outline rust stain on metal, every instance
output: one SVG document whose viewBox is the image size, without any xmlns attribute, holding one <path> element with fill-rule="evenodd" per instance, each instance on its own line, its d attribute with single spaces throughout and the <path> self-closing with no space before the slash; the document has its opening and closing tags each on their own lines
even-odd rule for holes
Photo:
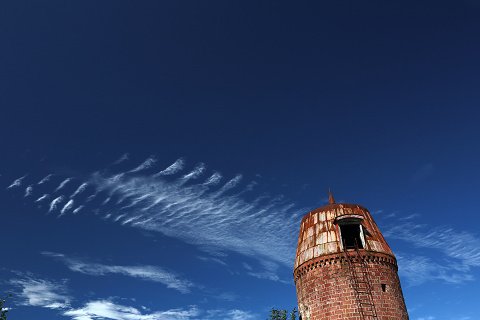
<svg viewBox="0 0 480 320">
<path fill-rule="evenodd" d="M 321 255 L 337 253 L 341 253 L 339 231 L 336 223 L 337 219 L 355 217 L 361 220 L 361 224 L 368 234 L 365 239 L 367 250 L 386 254 L 393 255 L 391 250 L 373 219 L 369 211 L 362 206 L 354 204 L 339 204 L 334 202 L 333 195 L 329 196 L 331 202 L 327 205 L 314 210 L 305 215 L 301 221 L 300 232 L 297 248 L 295 263 L 295 269 L 301 265 L 306 261 Z"/>
</svg>

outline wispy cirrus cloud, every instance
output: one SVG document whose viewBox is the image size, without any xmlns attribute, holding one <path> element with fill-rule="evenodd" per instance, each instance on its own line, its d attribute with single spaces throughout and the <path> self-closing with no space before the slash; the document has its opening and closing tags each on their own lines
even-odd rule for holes
<svg viewBox="0 0 480 320">
<path fill-rule="evenodd" d="M 116 165 L 126 161 L 129 160 L 130 155 L 128 154 L 130 153 L 124 153 L 123 155 L 119 157 L 116 161 L 113 162 L 113 165 Z"/>
<path fill-rule="evenodd" d="M 84 192 L 88 185 L 88 183 L 82 183 L 74 192 L 70 197 L 70 198 L 74 198 L 81 193 Z"/>
<path fill-rule="evenodd" d="M 89 202 L 96 198 L 98 194 L 98 192 L 95 193 L 91 195 L 86 198 L 85 202 Z"/>
<path fill-rule="evenodd" d="M 83 209 L 84 205 L 81 205 L 79 206 L 73 210 L 73 214 L 77 214 L 79 212 Z"/>
<path fill-rule="evenodd" d="M 51 196 L 48 194 L 43 194 L 43 195 L 36 199 L 35 202 L 40 202 L 49 198 Z"/>
<path fill-rule="evenodd" d="M 56 209 L 61 202 L 63 202 L 65 197 L 63 196 L 58 196 L 58 197 L 51 201 L 49 208 L 49 212 L 51 212 Z"/>
<path fill-rule="evenodd" d="M 202 316 L 202 319 L 209 320 L 225 319 L 226 320 L 248 320 L 257 319 L 257 317 L 254 313 L 247 311 L 237 309 L 233 309 L 231 310 L 210 310 L 206 311 L 204 316 Z"/>
<path fill-rule="evenodd" d="M 32 195 L 33 190 L 33 186 L 31 185 L 29 185 L 25 190 L 25 192 L 24 197 L 28 197 Z"/>
<path fill-rule="evenodd" d="M 134 307 L 118 304 L 111 300 L 94 300 L 86 303 L 83 307 L 66 311 L 62 314 L 70 317 L 74 320 L 89 320 L 100 319 L 123 320 L 212 320 L 249 320 L 256 319 L 256 315 L 250 312 L 238 309 L 224 310 L 226 309 L 207 310 L 203 311 L 194 306 L 190 306 L 186 308 L 179 308 L 162 311 L 158 311 L 146 313 Z"/>
<path fill-rule="evenodd" d="M 22 305 L 42 307 L 52 309 L 65 309 L 69 308 L 71 299 L 67 294 L 67 290 L 64 282 L 57 282 L 36 278 L 30 275 L 26 275 L 15 279 L 10 280 L 10 284 L 17 288 L 17 292 L 16 294 L 20 299 L 19 303 Z"/>
<path fill-rule="evenodd" d="M 59 191 L 65 187 L 71 180 L 72 182 L 72 178 L 66 178 L 66 179 L 62 181 L 59 185 L 54 191 L 55 192 Z"/>
<path fill-rule="evenodd" d="M 174 309 L 163 311 L 159 311 L 151 313 L 142 313 L 139 309 L 132 307 L 114 303 L 114 302 L 107 300 L 94 300 L 86 303 L 83 307 L 69 310 L 64 312 L 63 315 L 71 317 L 74 320 L 88 320 L 101 319 L 124 320 L 176 320 L 193 319 L 201 314 L 200 313 L 197 308 L 193 306 L 187 309 Z"/>
<path fill-rule="evenodd" d="M 200 163 L 190 172 L 184 175 L 181 179 L 185 182 L 191 180 L 191 179 L 195 179 L 202 175 L 206 168 L 205 164 L 201 163 Z"/>
<path fill-rule="evenodd" d="M 402 278 L 406 280 L 408 285 L 413 286 L 420 285 L 429 281 L 443 281 L 447 283 L 456 284 L 474 280 L 473 275 L 463 270 L 456 270 L 456 268 L 449 265 L 444 265 L 434 261 L 430 258 L 423 256 L 412 254 L 397 253 L 396 256 L 399 267 L 399 273 Z"/>
<path fill-rule="evenodd" d="M 43 255 L 57 259 L 63 263 L 72 271 L 95 276 L 102 276 L 110 274 L 118 274 L 122 275 L 160 283 L 167 287 L 178 291 L 182 293 L 189 293 L 194 286 L 193 282 L 183 279 L 175 273 L 156 266 L 144 265 L 131 266 L 109 265 L 90 262 L 75 258 L 72 258 L 60 253 L 48 252 L 42 252 Z"/>
<path fill-rule="evenodd" d="M 460 261 L 465 266 L 471 266 L 480 267 L 480 238 L 473 234 L 468 232 L 455 230 L 449 227 L 433 227 L 408 221 L 404 223 L 398 223 L 385 231 L 385 236 L 394 239 L 398 239 L 409 243 L 416 247 L 422 248 L 433 249 L 437 250 L 443 253 L 446 257 Z"/>
<path fill-rule="evenodd" d="M 240 182 L 242 178 L 242 175 L 239 174 L 230 180 L 219 190 L 218 195 L 219 196 L 220 196 L 225 192 L 237 186 Z"/>
<path fill-rule="evenodd" d="M 165 169 L 155 174 L 154 177 L 172 175 L 180 171 L 184 168 L 185 164 L 185 160 L 182 158 L 178 158 L 173 164 L 169 166 Z"/>
<path fill-rule="evenodd" d="M 154 166 L 157 161 L 156 157 L 152 155 L 139 165 L 133 169 L 128 172 L 130 173 L 134 173 L 142 171 L 150 168 Z"/>
<path fill-rule="evenodd" d="M 275 198 L 261 197 L 251 201 L 246 201 L 239 195 L 243 190 L 233 194 L 225 192 L 238 188 L 241 176 L 238 175 L 216 190 L 211 189 L 204 181 L 194 184 L 186 182 L 200 178 L 206 169 L 205 165 L 201 164 L 175 181 L 169 181 L 149 176 L 132 176 L 124 175 L 112 182 L 112 176 L 97 173 L 92 176 L 90 183 L 99 189 L 108 192 L 114 191 L 115 195 L 127 203 L 114 220 L 126 225 L 160 232 L 206 248 L 237 252 L 250 256 L 259 257 L 259 255 L 289 266 L 293 258 L 299 213 L 305 211 L 279 197 Z M 211 177 L 206 180 L 211 181 Z"/>
<path fill-rule="evenodd" d="M 220 173 L 216 172 L 215 172 L 205 181 L 204 185 L 216 185 L 221 182 L 222 176 Z"/>
<path fill-rule="evenodd" d="M 200 310 L 194 305 L 181 308 L 170 309 L 161 311 L 148 311 L 148 308 L 139 308 L 122 304 L 116 302 L 114 298 L 100 299 L 93 299 L 84 303 L 79 307 L 74 307 L 74 299 L 67 293 L 68 289 L 65 282 L 58 282 L 42 279 L 29 274 L 27 275 L 21 275 L 17 278 L 9 280 L 9 283 L 17 289 L 16 296 L 20 305 L 56 310 L 64 316 L 74 320 L 183 320 L 248 320 L 255 319 L 255 314 L 245 310 L 235 309 Z"/>
<path fill-rule="evenodd" d="M 211 256 L 205 257 L 207 256 L 197 256 L 198 259 L 203 261 L 210 262 L 214 262 L 219 264 L 223 266 L 227 266 L 227 263 L 221 259 L 216 257 Z"/>
<path fill-rule="evenodd" d="M 62 209 L 60 214 L 59 217 L 63 215 L 68 211 L 73 208 L 74 202 L 74 200 L 70 199 L 64 206 Z"/>
<path fill-rule="evenodd" d="M 7 188 L 8 189 L 16 188 L 21 186 L 24 180 L 27 176 L 28 175 L 24 175 L 24 176 L 18 178 L 13 181 Z"/>
<path fill-rule="evenodd" d="M 406 279 L 409 285 L 418 285 L 428 281 L 441 281 L 448 283 L 456 284 L 474 280 L 472 267 L 480 267 L 480 238 L 474 234 L 464 231 L 459 231 L 449 227 L 443 226 L 433 227 L 430 225 L 421 224 L 414 221 L 420 215 L 414 214 L 399 218 L 391 214 L 384 217 L 388 219 L 396 219 L 395 223 L 389 222 L 383 233 L 387 239 L 400 240 L 418 249 L 434 251 L 434 254 L 425 255 L 421 255 L 409 253 L 397 252 L 396 254 L 399 265 L 399 272 L 402 277 Z"/>
<path fill-rule="evenodd" d="M 247 273 L 249 275 L 259 279 L 263 279 L 282 283 L 287 284 L 292 284 L 292 281 L 288 281 L 280 278 L 277 271 L 279 266 L 274 263 L 267 261 L 262 261 L 261 264 L 263 268 L 260 270 L 256 270 L 250 265 L 246 263 L 242 264 L 245 269 L 248 270 Z"/>
<path fill-rule="evenodd" d="M 48 175 L 41 179 L 37 184 L 39 184 L 40 185 L 45 183 L 49 181 L 53 175 L 54 174 L 48 174 Z"/>
<path fill-rule="evenodd" d="M 178 159 L 157 174 L 150 174 L 145 170 L 154 166 L 157 161 L 152 155 L 135 168 L 113 173 L 108 168 L 91 174 L 74 189 L 68 191 L 71 195 L 60 194 L 49 202 L 48 212 L 56 211 L 62 205 L 59 216 L 81 211 L 93 213 L 103 219 L 126 226 L 157 232 L 185 241 L 213 254 L 232 252 L 281 265 L 290 267 L 293 260 L 300 215 L 307 211 L 286 200 L 281 196 L 271 197 L 264 194 L 255 197 L 252 193 L 252 182 L 243 183 L 243 177 L 239 174 L 221 184 L 222 177 L 219 172 L 214 171 L 207 175 L 206 164 L 200 163 L 187 172 L 183 158 Z M 63 190 L 67 192 L 66 184 L 79 177 L 69 177 L 61 182 L 56 189 L 48 191 L 35 201 L 39 203 L 47 199 L 50 194 Z M 88 197 L 83 190 L 87 184 L 92 193 Z M 262 277 L 274 279 L 268 275 Z M 265 269 L 265 274 L 270 271 Z"/>
</svg>

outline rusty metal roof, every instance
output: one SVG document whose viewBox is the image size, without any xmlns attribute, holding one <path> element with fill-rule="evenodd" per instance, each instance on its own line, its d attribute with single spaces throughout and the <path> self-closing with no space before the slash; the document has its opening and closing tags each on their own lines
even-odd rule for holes
<svg viewBox="0 0 480 320">
<path fill-rule="evenodd" d="M 338 225 L 336 223 L 336 218 L 348 215 L 357 217 L 365 230 L 365 250 L 387 254 L 393 256 L 393 254 L 390 248 L 368 210 L 363 206 L 355 204 L 335 203 L 333 196 L 329 191 L 329 204 L 311 211 L 303 217 L 301 222 L 294 268 L 297 268 L 307 261 L 326 255 L 339 254 L 343 253 Z"/>
</svg>

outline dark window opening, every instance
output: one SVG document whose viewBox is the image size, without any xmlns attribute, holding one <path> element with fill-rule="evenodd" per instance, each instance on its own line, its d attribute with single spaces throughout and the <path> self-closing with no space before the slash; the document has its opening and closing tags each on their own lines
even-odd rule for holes
<svg viewBox="0 0 480 320">
<path fill-rule="evenodd" d="M 381 284 L 382 290 L 384 292 L 386 292 L 386 284 Z"/>
<path fill-rule="evenodd" d="M 340 225 L 342 240 L 345 249 L 355 249 L 357 246 L 359 249 L 363 249 L 363 244 L 360 235 L 361 230 L 359 224 L 343 224 L 345 225 Z"/>
</svg>

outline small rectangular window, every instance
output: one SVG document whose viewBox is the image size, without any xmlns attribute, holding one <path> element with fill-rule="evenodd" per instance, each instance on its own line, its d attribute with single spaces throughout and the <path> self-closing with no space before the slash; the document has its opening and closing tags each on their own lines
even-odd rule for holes
<svg viewBox="0 0 480 320">
<path fill-rule="evenodd" d="M 359 249 L 363 249 L 363 244 L 361 238 L 361 229 L 359 224 L 341 224 L 340 227 L 342 241 L 344 248 L 349 249 L 354 249 L 358 247 Z"/>
</svg>

